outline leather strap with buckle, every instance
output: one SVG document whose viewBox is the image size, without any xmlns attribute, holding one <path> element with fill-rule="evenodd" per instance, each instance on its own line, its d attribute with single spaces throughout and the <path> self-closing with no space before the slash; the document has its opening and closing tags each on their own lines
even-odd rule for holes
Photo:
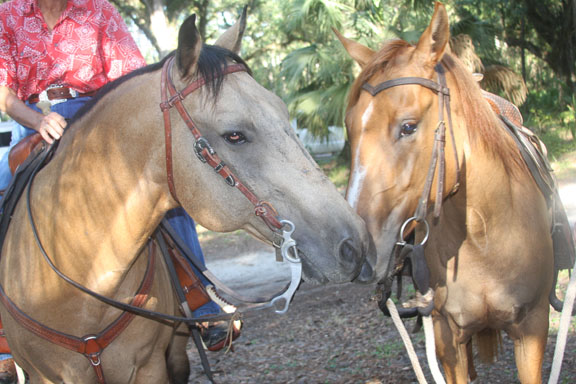
<svg viewBox="0 0 576 384">
<path fill-rule="evenodd" d="M 42 100 L 63 100 L 80 97 L 85 97 L 94 96 L 97 91 L 92 91 L 85 93 L 79 93 L 71 88 L 65 87 L 53 87 L 47 89 L 43 91 L 39 94 L 33 94 L 28 98 L 28 102 L 31 104 L 37 103 Z"/>
</svg>

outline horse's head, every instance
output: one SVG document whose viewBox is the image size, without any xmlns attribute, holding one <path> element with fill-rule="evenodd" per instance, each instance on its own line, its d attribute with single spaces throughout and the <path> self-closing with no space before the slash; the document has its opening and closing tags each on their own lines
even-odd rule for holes
<svg viewBox="0 0 576 384">
<path fill-rule="evenodd" d="M 352 154 L 351 174 L 347 192 L 347 199 L 365 221 L 376 243 L 378 259 L 375 269 L 377 279 L 381 279 L 386 273 L 392 248 L 399 239 L 401 225 L 415 213 L 425 186 L 435 142 L 435 133 L 439 124 L 439 94 L 421 83 L 439 82 L 435 68 L 442 60 L 449 43 L 449 27 L 447 14 L 443 6 L 437 3 L 431 23 L 415 46 L 400 40 L 387 42 L 378 53 L 337 33 L 347 52 L 361 65 L 362 71 L 351 90 L 346 119 Z M 454 159 L 454 146 L 446 144 L 446 176 L 441 198 L 446 196 L 457 182 L 457 171 Z M 429 189 L 436 191 L 438 180 L 437 176 Z M 431 192 L 430 203 L 435 203 L 436 194 Z M 452 138 L 447 130 L 446 141 L 451 144 Z"/>
<path fill-rule="evenodd" d="M 242 228 L 262 240 L 269 242 L 274 240 L 273 232 L 255 212 L 254 203 L 266 202 L 263 208 L 270 212 L 273 206 L 280 218 L 291 221 L 295 227 L 293 237 L 296 241 L 303 264 L 305 279 L 318 282 L 344 282 L 353 280 L 358 274 L 371 247 L 371 239 L 361 218 L 357 216 L 333 185 L 325 176 L 298 140 L 290 123 L 286 106 L 278 97 L 258 84 L 246 69 L 231 73 L 228 68 L 244 63 L 238 56 L 245 23 L 245 13 L 240 20 L 220 37 L 214 46 L 203 45 L 192 16 L 184 22 L 179 33 L 179 43 L 169 75 L 178 91 L 201 79 L 206 83 L 187 96 L 182 102 L 183 107 L 187 110 L 199 132 L 228 168 L 221 172 L 232 172 L 231 186 L 210 166 L 198 159 L 194 149 L 199 140 L 174 108 L 170 109 L 172 129 L 172 149 L 174 184 L 173 197 L 203 226 L 215 231 L 226 232 Z M 238 183 L 246 187 L 256 200 L 252 202 L 244 196 Z"/>
</svg>

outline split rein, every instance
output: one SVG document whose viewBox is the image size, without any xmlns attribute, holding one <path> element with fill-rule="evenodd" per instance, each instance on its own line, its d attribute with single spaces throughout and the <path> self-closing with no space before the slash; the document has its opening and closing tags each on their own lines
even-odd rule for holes
<svg viewBox="0 0 576 384">
<path fill-rule="evenodd" d="M 265 298 L 255 298 L 239 295 L 220 281 L 202 265 L 196 257 L 187 249 L 182 249 L 181 244 L 176 243 L 187 257 L 215 287 L 237 300 L 248 304 L 238 308 L 234 313 L 206 316 L 200 318 L 176 316 L 149 310 L 133 305 L 117 301 L 93 291 L 67 276 L 56 267 L 42 245 L 31 209 L 31 188 L 35 175 L 45 164 L 55 149 L 57 142 L 47 148 L 44 160 L 38 163 L 32 173 L 26 194 L 28 215 L 35 240 L 46 262 L 57 275 L 72 286 L 106 304 L 126 312 L 161 322 L 185 323 L 191 325 L 205 322 L 235 319 L 241 313 L 268 308 L 274 308 L 275 312 L 282 314 L 287 312 L 290 303 L 301 281 L 302 273 L 302 266 L 296 247 L 296 242 L 291 236 L 295 229 L 294 224 L 287 220 L 279 219 L 275 210 L 270 203 L 260 201 L 250 190 L 239 181 L 225 163 L 221 160 L 205 138 L 203 138 L 181 102 L 185 97 L 207 83 L 204 79 L 200 78 L 181 91 L 177 92 L 169 75 L 174 59 L 173 55 L 165 63 L 162 70 L 162 102 L 160 106 L 164 116 L 166 144 L 166 160 L 168 183 L 171 194 L 177 202 L 172 171 L 172 137 L 169 110 L 174 106 L 194 136 L 196 142 L 194 146 L 195 153 L 202 162 L 208 164 L 225 179 L 228 185 L 238 188 L 255 206 L 255 214 L 263 219 L 274 234 L 273 246 L 279 249 L 283 259 L 289 262 L 291 270 L 291 280 L 289 286 L 279 293 Z M 233 64 L 226 67 L 223 75 L 248 70 L 243 64 Z M 164 249 L 162 238 L 156 231 L 160 249 Z M 167 233 L 173 233 L 169 227 L 163 226 Z M 148 270 L 153 261 L 148 260 Z M 170 99 L 166 98 L 169 91 Z"/>
</svg>

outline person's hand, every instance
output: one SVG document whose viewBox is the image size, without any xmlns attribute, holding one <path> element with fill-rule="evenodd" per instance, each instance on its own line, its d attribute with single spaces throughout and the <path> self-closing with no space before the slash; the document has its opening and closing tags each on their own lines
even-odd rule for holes
<svg viewBox="0 0 576 384">
<path fill-rule="evenodd" d="M 36 131 L 40 133 L 43 139 L 50 144 L 51 144 L 56 140 L 60 139 L 67 125 L 65 118 L 59 114 L 55 112 L 50 112 L 41 119 L 39 123 L 35 128 Z"/>
</svg>

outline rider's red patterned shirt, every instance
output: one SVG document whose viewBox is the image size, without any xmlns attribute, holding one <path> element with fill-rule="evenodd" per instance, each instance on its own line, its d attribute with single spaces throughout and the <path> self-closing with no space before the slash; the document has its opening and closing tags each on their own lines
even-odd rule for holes
<svg viewBox="0 0 576 384">
<path fill-rule="evenodd" d="M 51 85 L 66 86 L 83 93 L 98 89 L 105 84 L 144 65 L 145 61 L 120 15 L 114 7 L 105 0 L 69 0 L 66 9 L 51 32 L 48 28 L 38 7 L 38 0 L 14 0 L 0 5 L 0 85 L 6 86 L 16 91 L 20 100 L 26 100 L 30 95 L 39 93 Z"/>
</svg>

